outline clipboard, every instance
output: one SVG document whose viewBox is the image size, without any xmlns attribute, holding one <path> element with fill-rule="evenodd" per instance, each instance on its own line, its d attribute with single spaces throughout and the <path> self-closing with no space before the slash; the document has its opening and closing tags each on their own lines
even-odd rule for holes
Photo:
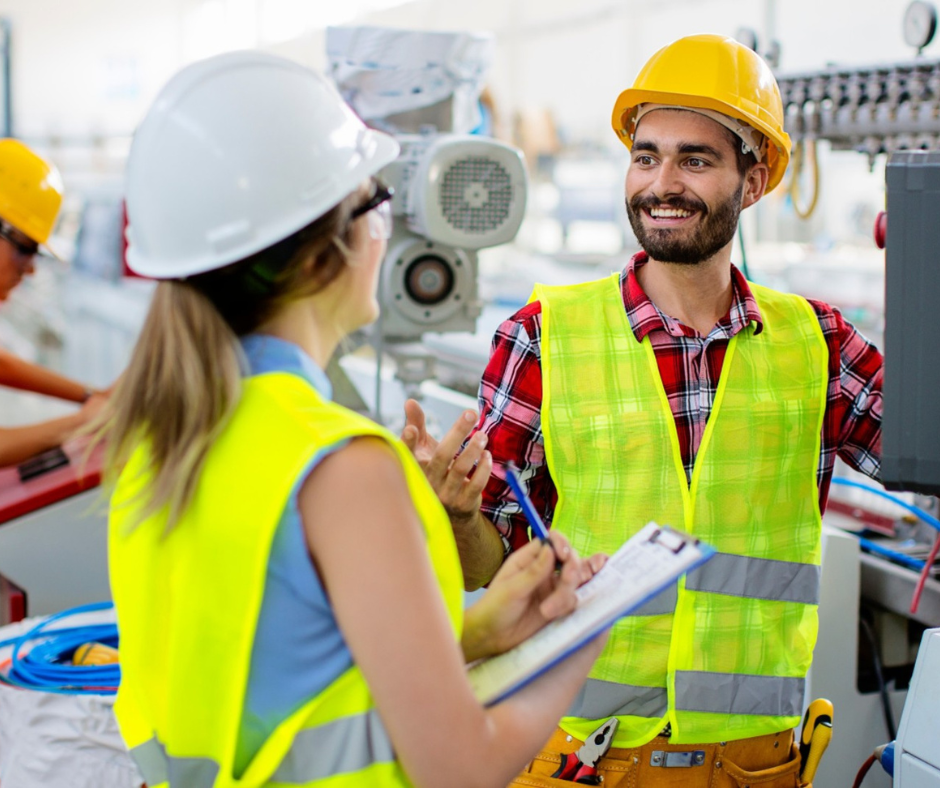
<svg viewBox="0 0 940 788">
<path fill-rule="evenodd" d="M 615 621 L 637 609 L 671 585 L 682 575 L 702 565 L 716 553 L 714 548 L 676 529 L 651 522 L 623 544 L 594 577 L 577 590 L 578 604 L 573 612 L 550 623 L 530 638 L 505 653 L 477 661 L 468 666 L 468 677 L 477 699 L 486 706 L 495 704 L 517 691 L 611 626 Z"/>
</svg>

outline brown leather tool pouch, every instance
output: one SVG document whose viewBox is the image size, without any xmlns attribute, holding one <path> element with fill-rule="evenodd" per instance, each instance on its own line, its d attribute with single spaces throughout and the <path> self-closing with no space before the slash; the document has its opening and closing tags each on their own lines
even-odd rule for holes
<svg viewBox="0 0 940 788">
<path fill-rule="evenodd" d="M 799 788 L 799 753 L 794 743 L 792 730 L 781 733 L 725 743 L 674 745 L 666 738 L 659 737 L 641 747 L 628 749 L 612 748 L 596 766 L 605 788 Z M 569 738 L 559 728 L 545 747 L 510 785 L 517 788 L 571 788 L 574 783 L 550 777 L 560 766 L 561 753 L 575 752 L 583 742 Z"/>
<path fill-rule="evenodd" d="M 751 770 L 743 768 L 735 762 L 733 754 L 726 752 L 721 755 L 720 768 L 715 768 L 716 778 L 711 788 L 798 788 L 801 784 L 799 779 L 800 763 L 799 750 L 795 744 L 790 744 L 790 758 L 783 763 L 769 768 Z"/>
</svg>

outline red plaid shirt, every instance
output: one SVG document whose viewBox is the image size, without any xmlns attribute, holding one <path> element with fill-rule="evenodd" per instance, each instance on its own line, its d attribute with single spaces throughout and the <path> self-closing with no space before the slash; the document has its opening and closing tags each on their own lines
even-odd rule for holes
<svg viewBox="0 0 940 788">
<path fill-rule="evenodd" d="M 507 552 L 525 544 L 529 538 L 526 521 L 502 473 L 502 463 L 514 460 L 533 503 L 550 526 L 558 496 L 546 464 L 541 423 L 542 382 L 540 360 L 541 305 L 536 300 L 520 310 L 499 326 L 493 341 L 491 357 L 482 378 L 479 397 L 481 419 L 476 429 L 485 431 L 495 468 L 483 495 L 482 512 L 495 523 L 503 537 Z M 728 341 L 752 321 L 760 332 L 762 325 L 760 311 L 743 275 L 732 266 L 733 300 L 728 314 L 705 337 L 660 311 L 641 289 L 634 271 L 648 260 L 642 251 L 633 257 L 621 275 L 622 296 L 629 322 L 638 341 L 649 335 L 675 421 L 687 480 L 691 477 L 694 461 L 713 403 Z M 811 301 L 829 349 L 829 380 L 817 477 L 820 511 L 824 511 L 836 456 L 876 480 L 880 474 L 883 357 L 878 350 L 842 318 L 838 310 L 822 302 Z"/>
</svg>

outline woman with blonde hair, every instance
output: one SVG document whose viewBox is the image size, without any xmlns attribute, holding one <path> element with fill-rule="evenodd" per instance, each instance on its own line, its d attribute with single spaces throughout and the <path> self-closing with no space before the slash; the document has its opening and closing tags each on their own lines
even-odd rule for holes
<svg viewBox="0 0 940 788">
<path fill-rule="evenodd" d="M 277 785 L 372 786 L 505 786 L 547 738 L 581 685 L 605 638 L 588 645 L 506 700 L 486 709 L 476 701 L 466 676 L 466 662 L 508 649 L 575 605 L 574 590 L 592 571 L 559 536 L 513 555 L 482 600 L 464 612 L 459 561 L 447 515 L 409 450 L 386 430 L 330 401 L 330 383 L 323 371 L 342 337 L 377 318 L 377 276 L 390 231 L 389 190 L 374 176 L 399 153 L 394 139 L 364 127 L 324 78 L 285 59 L 243 51 L 187 66 L 165 86 L 135 135 L 128 163 L 129 266 L 160 281 L 132 360 L 109 409 L 105 432 L 116 484 L 109 523 L 111 581 L 119 625 L 122 679 L 115 707 L 121 731 L 150 788 Z M 483 438 L 474 440 L 453 462 L 456 473 L 489 472 Z"/>
</svg>

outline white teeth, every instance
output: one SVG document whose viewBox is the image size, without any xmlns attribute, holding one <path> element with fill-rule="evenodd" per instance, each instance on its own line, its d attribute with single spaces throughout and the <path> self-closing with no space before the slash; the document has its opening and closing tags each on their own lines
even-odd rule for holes
<svg viewBox="0 0 940 788">
<path fill-rule="evenodd" d="M 652 208 L 648 211 L 653 218 L 685 218 L 692 215 L 692 212 L 681 209 L 671 208 Z"/>
</svg>

